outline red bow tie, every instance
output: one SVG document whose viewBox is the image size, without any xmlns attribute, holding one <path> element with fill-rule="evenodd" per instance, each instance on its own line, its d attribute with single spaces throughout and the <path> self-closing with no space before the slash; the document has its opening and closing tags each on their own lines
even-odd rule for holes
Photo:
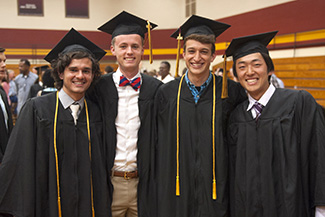
<svg viewBox="0 0 325 217">
<path fill-rule="evenodd" d="M 139 77 L 134 79 L 130 81 L 124 76 L 120 76 L 120 79 L 119 86 L 125 86 L 130 85 L 136 92 L 141 86 L 141 78 Z"/>
</svg>

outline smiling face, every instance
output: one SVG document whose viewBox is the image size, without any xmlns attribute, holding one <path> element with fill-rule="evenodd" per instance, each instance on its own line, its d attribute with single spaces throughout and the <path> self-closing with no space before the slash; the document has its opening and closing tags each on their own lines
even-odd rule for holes
<svg viewBox="0 0 325 217">
<path fill-rule="evenodd" d="M 94 75 L 92 71 L 92 61 L 88 58 L 84 58 L 80 59 L 72 59 L 70 64 L 65 68 L 64 72 L 59 74 L 60 79 L 64 80 L 63 81 L 63 89 L 70 97 L 76 101 L 80 99 L 84 96 L 86 91 L 89 87 L 90 86 L 93 79 Z"/>
<path fill-rule="evenodd" d="M 269 83 L 268 78 L 271 73 L 272 72 L 268 72 L 267 65 L 264 59 L 260 53 L 253 53 L 237 59 L 235 67 L 236 67 L 237 77 L 240 83 L 255 100 L 259 100 L 269 87 Z"/>
<path fill-rule="evenodd" d="M 211 63 L 215 58 L 215 53 L 212 54 L 212 45 L 210 44 L 204 44 L 198 41 L 190 39 L 185 42 L 186 44 L 183 56 L 187 66 L 189 75 L 198 76 L 208 76 L 209 74 L 209 68 Z"/>
<path fill-rule="evenodd" d="M 117 36 L 113 39 L 114 41 L 111 47 L 111 51 L 114 56 L 116 56 L 120 69 L 123 74 L 125 73 L 130 74 L 137 74 L 139 70 L 139 65 L 144 51 L 143 46 L 143 41 L 140 35 L 136 34 L 130 34 L 128 35 L 119 35 Z"/>
</svg>

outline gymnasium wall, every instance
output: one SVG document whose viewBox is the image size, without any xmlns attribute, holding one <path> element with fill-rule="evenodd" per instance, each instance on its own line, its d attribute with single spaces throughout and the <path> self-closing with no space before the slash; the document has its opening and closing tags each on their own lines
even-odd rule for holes
<svg viewBox="0 0 325 217">
<path fill-rule="evenodd" d="M 110 35 L 95 30 L 96 28 L 123 10 L 128 11 L 158 24 L 158 28 L 152 32 L 154 53 L 154 65 L 148 64 L 148 50 L 145 51 L 143 66 L 148 69 L 158 69 L 161 60 L 170 60 L 174 70 L 176 54 L 176 41 L 168 36 L 185 21 L 185 0 L 132 0 L 89 0 L 89 18 L 65 18 L 65 0 L 44 0 L 44 16 L 17 16 L 17 0 L 2 1 L 1 5 L 2 11 L 0 15 L 2 22 L 0 28 L 0 45 L 7 48 L 7 55 L 9 63 L 15 64 L 19 58 L 24 57 L 30 58 L 35 65 L 44 63 L 42 59 L 46 54 L 72 26 L 108 52 L 107 56 L 103 59 L 103 63 L 115 62 L 115 58 L 110 55 L 109 50 Z M 278 36 L 283 36 L 325 29 L 325 12 L 325 0 L 297 0 L 293 1 L 285 0 L 230 0 L 226 1 L 206 0 L 197 0 L 197 14 L 231 24 L 233 26 L 217 39 L 218 55 L 213 65 L 222 61 L 221 55 L 233 37 L 240 36 L 274 30 L 279 30 Z M 325 34 L 321 33 L 318 39 L 307 40 L 297 43 L 293 41 L 284 44 L 285 46 L 273 49 L 278 57 L 290 57 L 299 53 L 304 56 L 309 56 L 315 53 L 325 53 Z M 181 61 L 181 70 L 185 62 Z"/>
</svg>

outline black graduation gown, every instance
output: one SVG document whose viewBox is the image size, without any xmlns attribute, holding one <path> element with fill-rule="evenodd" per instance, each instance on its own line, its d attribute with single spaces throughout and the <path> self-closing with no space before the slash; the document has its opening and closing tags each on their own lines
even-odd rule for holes
<svg viewBox="0 0 325 217">
<path fill-rule="evenodd" d="M 0 96 L 5 105 L 6 110 L 8 117 L 8 123 L 7 121 L 8 130 L 5 125 L 4 115 L 1 106 L 0 109 L 0 163 L 1 163 L 3 156 L 5 152 L 8 140 L 13 127 L 13 123 L 12 118 L 11 111 L 8 103 L 7 96 L 4 90 L 1 87 L 0 92 Z"/>
<path fill-rule="evenodd" d="M 41 86 L 40 85 L 38 82 L 38 78 L 37 80 L 37 83 L 33 84 L 31 87 L 27 98 L 29 99 L 30 98 L 36 97 L 38 92 L 44 88 Z"/>
<path fill-rule="evenodd" d="M 311 95 L 305 91 L 299 91 L 284 89 L 277 89 L 263 110 L 257 124 L 252 118 L 251 111 L 247 111 L 248 101 L 238 106 L 231 116 L 228 129 L 229 137 L 230 181 L 230 193 L 231 217 L 306 217 L 314 216 L 314 206 L 325 205 L 325 165 L 324 161 L 325 151 L 325 132 L 324 119 L 319 107 Z"/>
<path fill-rule="evenodd" d="M 52 93 L 44 96 L 34 98 L 27 101 L 22 110 L 10 137 L 5 155 L 0 168 L 0 213 L 9 213 L 17 217 L 58 217 L 56 169 L 53 142 L 53 125 L 55 110 L 56 94 Z M 108 217 L 108 186 L 103 154 L 105 151 L 102 142 L 102 121 L 98 107 L 87 99 L 90 122 L 92 163 L 89 157 L 89 148 L 86 122 L 85 107 L 80 113 L 77 125 L 75 126 L 70 111 L 64 109 L 60 102 L 59 106 L 57 128 L 57 146 L 59 163 L 60 185 L 62 212 L 62 217 L 91 217 L 91 199 L 90 168 L 92 172 L 94 193 L 94 206 L 97 217 Z"/>
<path fill-rule="evenodd" d="M 221 100 L 222 78 L 214 75 L 216 80 L 216 99 L 215 122 L 216 170 L 217 192 L 217 200 L 212 199 L 213 164 L 212 147 L 212 117 L 213 95 L 213 78 L 202 94 L 196 105 L 193 96 L 184 79 L 182 85 L 180 103 L 179 133 L 180 137 L 179 146 L 180 196 L 176 196 L 176 138 L 177 96 L 180 77 L 162 86 L 158 91 L 156 99 L 158 129 L 158 141 L 156 149 L 156 173 L 155 178 L 157 183 L 158 213 L 158 217 L 221 217 L 228 216 L 228 190 L 227 153 L 225 141 L 227 121 L 230 113 L 235 107 L 238 104 L 247 98 L 245 91 L 238 83 L 228 80 L 229 97 Z"/>
<path fill-rule="evenodd" d="M 137 164 L 139 177 L 138 190 L 138 215 L 141 217 L 152 217 L 152 213 L 155 209 L 152 204 L 154 201 L 154 184 L 150 175 L 151 166 L 150 161 L 151 151 L 153 138 L 151 133 L 152 129 L 154 108 L 154 97 L 158 88 L 162 83 L 158 80 L 145 74 L 141 74 L 142 78 L 142 82 L 139 95 L 138 102 L 140 120 L 141 124 L 138 133 L 138 140 L 137 145 L 138 149 L 137 160 Z M 113 73 L 110 73 L 103 76 L 95 86 L 95 93 L 88 95 L 95 98 L 99 105 L 104 118 L 106 143 L 107 147 L 107 161 L 108 169 L 110 172 L 114 164 L 116 149 L 116 132 L 115 121 L 118 111 L 118 95 L 116 87 L 112 77 Z M 112 199 L 112 194 L 113 188 L 110 182 L 111 197 Z"/>
</svg>

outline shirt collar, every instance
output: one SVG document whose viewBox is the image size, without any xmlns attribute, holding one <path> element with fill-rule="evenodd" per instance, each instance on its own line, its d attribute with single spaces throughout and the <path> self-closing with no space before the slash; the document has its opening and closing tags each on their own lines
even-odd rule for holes
<svg viewBox="0 0 325 217">
<path fill-rule="evenodd" d="M 212 78 L 212 74 L 210 73 L 209 72 L 209 76 L 208 78 L 200 87 L 201 91 L 199 92 L 203 92 L 202 91 L 210 82 Z M 195 88 L 195 85 L 189 80 L 188 76 L 188 72 L 186 72 L 185 77 L 186 83 L 190 86 Z"/>
<path fill-rule="evenodd" d="M 34 73 L 30 71 L 28 72 L 30 73 L 25 74 L 27 75 L 22 74 L 22 77 L 26 78 L 30 77 L 31 73 Z"/>
<path fill-rule="evenodd" d="M 265 107 L 274 93 L 276 89 L 273 84 L 270 84 L 268 88 L 261 98 L 258 100 L 256 100 L 248 94 L 249 104 L 247 110 L 248 112 L 251 109 L 256 101 L 258 102 Z"/>
<path fill-rule="evenodd" d="M 63 89 L 62 87 L 61 90 L 59 92 L 59 97 L 60 101 L 64 108 L 65 109 L 66 109 L 72 104 L 76 102 L 76 103 L 80 105 L 80 109 L 81 111 L 84 105 L 84 97 L 83 97 L 79 100 L 78 101 L 74 101 Z"/>
</svg>

